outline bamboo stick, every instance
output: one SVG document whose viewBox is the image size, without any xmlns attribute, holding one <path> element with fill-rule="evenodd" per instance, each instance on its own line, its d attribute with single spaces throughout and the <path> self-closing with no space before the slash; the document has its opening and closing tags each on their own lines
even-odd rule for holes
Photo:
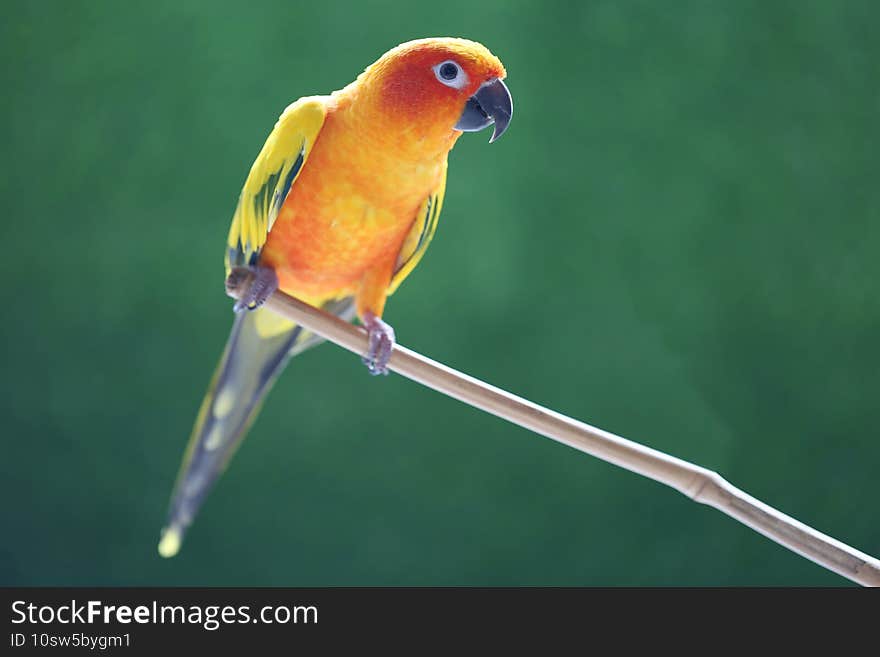
<svg viewBox="0 0 880 657">
<path fill-rule="evenodd" d="M 842 576 L 865 586 L 880 586 L 880 561 L 824 534 L 767 505 L 734 486 L 715 472 L 560 414 L 457 371 L 401 346 L 395 345 L 389 363 L 389 369 L 424 385 L 479 409 L 586 453 L 674 488 L 697 502 L 712 506 L 794 552 Z M 268 308 L 343 348 L 360 355 L 367 352 L 367 339 L 363 329 L 313 307 L 277 290 L 265 303 Z M 227 289 L 229 296 L 236 297 L 247 280 L 239 282 L 239 288 Z"/>
</svg>

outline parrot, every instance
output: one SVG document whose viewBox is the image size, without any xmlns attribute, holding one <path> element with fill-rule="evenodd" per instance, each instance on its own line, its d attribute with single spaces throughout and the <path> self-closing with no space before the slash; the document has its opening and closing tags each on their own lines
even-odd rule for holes
<svg viewBox="0 0 880 657">
<path fill-rule="evenodd" d="M 388 374 L 387 364 L 396 340 L 395 331 L 382 318 L 387 299 L 419 263 L 434 235 L 444 200 L 448 154 L 463 132 L 476 132 L 493 125 L 490 144 L 505 132 L 512 118 L 513 103 L 502 62 L 480 43 L 460 38 L 436 37 L 404 42 L 385 53 L 347 86 L 328 95 L 301 97 L 283 110 L 248 173 L 234 211 L 225 252 L 226 281 L 246 286 L 234 304 L 234 319 L 228 340 L 198 413 L 174 489 L 157 550 L 163 558 L 177 555 L 189 526 L 256 417 L 271 386 L 291 358 L 320 343 L 322 339 L 262 306 L 276 289 L 348 321 L 359 321 L 368 334 L 368 350 L 362 359 L 372 375 Z"/>
</svg>

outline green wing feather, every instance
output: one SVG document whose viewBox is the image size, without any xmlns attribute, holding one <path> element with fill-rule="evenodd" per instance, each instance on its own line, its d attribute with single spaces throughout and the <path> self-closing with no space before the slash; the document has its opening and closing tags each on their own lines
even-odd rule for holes
<svg viewBox="0 0 880 657">
<path fill-rule="evenodd" d="M 237 315 L 227 345 L 200 409 L 183 462 L 171 503 L 159 550 L 164 557 L 177 553 L 185 533 L 212 487 L 247 432 L 272 384 L 291 357 L 318 343 L 320 339 L 287 320 L 263 309 Z M 310 97 L 294 102 L 282 114 L 251 169 L 240 196 L 229 233 L 225 268 L 257 264 L 261 250 L 289 191 L 306 162 L 327 114 L 322 97 Z M 401 248 L 389 288 L 390 295 L 419 263 L 435 232 L 445 193 L 446 163 L 436 188 L 424 201 Z M 347 298 L 327 303 L 324 309 L 348 320 L 354 317 L 354 300 Z"/>
<path fill-rule="evenodd" d="M 298 99 L 284 110 L 254 163 L 241 192 L 228 235 L 226 262 L 227 274 L 231 267 L 254 265 L 292 185 L 305 165 L 326 117 L 325 98 L 317 96 Z"/>
<path fill-rule="evenodd" d="M 250 427 L 273 383 L 291 357 L 318 343 L 319 339 L 288 320 L 262 308 L 236 315 L 228 341 L 197 417 L 173 494 L 159 549 L 162 556 L 171 556 L 177 552 L 186 531 L 214 484 Z M 230 230 L 226 258 L 227 273 L 232 266 L 255 265 L 268 234 L 291 188 L 306 162 L 327 114 L 322 97 L 299 99 L 283 112 L 253 165 L 241 192 Z M 350 320 L 355 311 L 351 298 L 327 303 L 324 309 Z"/>
<path fill-rule="evenodd" d="M 435 232 L 442 207 L 446 183 L 447 165 L 444 161 L 441 178 L 438 185 L 423 203 L 417 215 L 416 219 L 401 248 L 387 294 L 393 294 L 406 277 L 410 274 L 420 261 L 431 241 Z"/>
</svg>

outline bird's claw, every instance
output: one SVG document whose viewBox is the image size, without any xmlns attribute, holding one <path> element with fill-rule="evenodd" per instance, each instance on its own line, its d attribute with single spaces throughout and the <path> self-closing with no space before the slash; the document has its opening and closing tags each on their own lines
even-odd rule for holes
<svg viewBox="0 0 880 657">
<path fill-rule="evenodd" d="M 368 333 L 368 352 L 362 359 L 371 375 L 388 375 L 388 365 L 395 342 L 395 333 L 392 327 L 371 313 L 366 313 L 363 319 L 363 324 Z"/>
<path fill-rule="evenodd" d="M 236 267 L 232 268 L 226 280 L 226 288 L 228 293 L 237 290 L 242 286 L 246 286 L 239 295 L 233 307 L 234 312 L 239 313 L 246 309 L 252 310 L 261 306 L 278 287 L 278 280 L 275 271 L 269 267 L 257 266 L 249 266 L 247 267 Z"/>
</svg>

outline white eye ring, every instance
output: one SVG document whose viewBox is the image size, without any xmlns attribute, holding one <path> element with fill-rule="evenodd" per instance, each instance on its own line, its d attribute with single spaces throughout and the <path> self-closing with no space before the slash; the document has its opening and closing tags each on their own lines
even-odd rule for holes
<svg viewBox="0 0 880 657">
<path fill-rule="evenodd" d="M 456 89 L 460 89 L 466 86 L 468 82 L 468 77 L 464 70 L 455 62 L 451 60 L 447 60 L 433 67 L 433 70 L 438 81 L 445 85 Z M 450 77 L 451 70 L 454 66 L 454 76 Z"/>
</svg>

